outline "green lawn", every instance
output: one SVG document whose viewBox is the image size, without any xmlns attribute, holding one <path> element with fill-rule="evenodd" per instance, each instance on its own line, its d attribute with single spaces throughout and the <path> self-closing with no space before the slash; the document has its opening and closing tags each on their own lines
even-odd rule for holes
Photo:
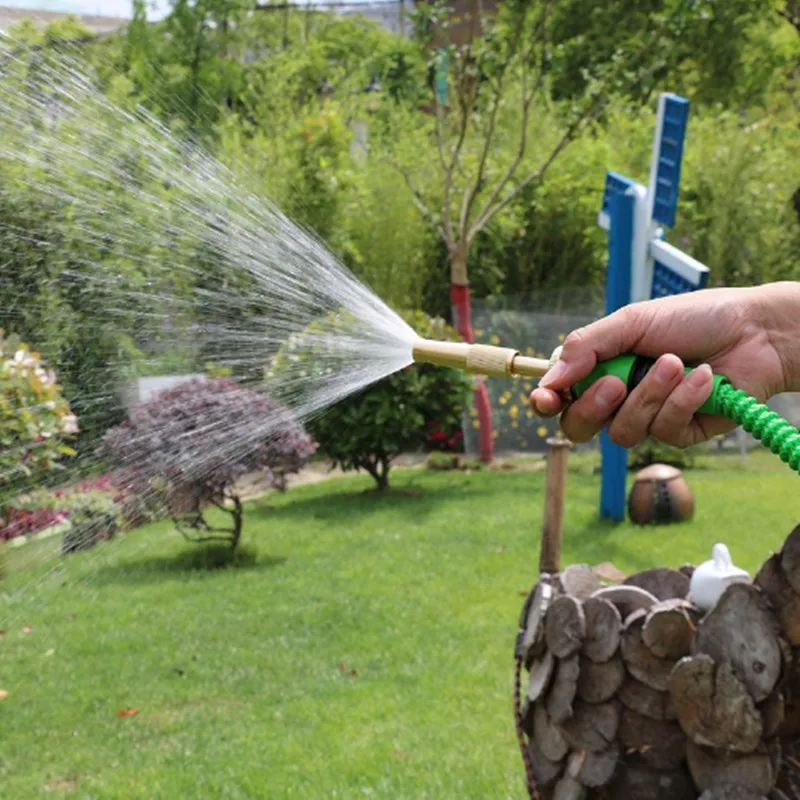
<svg viewBox="0 0 800 800">
<path fill-rule="evenodd" d="M 0 705 L 0 797 L 18 799 L 66 795 L 83 798 L 523 798 L 525 794 L 511 715 L 511 665 L 517 615 L 536 573 L 544 474 L 529 472 L 434 473 L 417 471 L 396 474 L 395 487 L 421 491 L 380 498 L 363 492 L 369 481 L 358 478 L 311 486 L 249 505 L 245 545 L 258 550 L 256 562 L 236 569 L 195 571 L 187 567 L 187 545 L 163 523 L 70 559 L 64 572 L 41 583 L 41 570 L 19 569 L 27 548 L 54 547 L 53 543 L 27 545 L 12 553 L 12 577 L 0 587 L 0 612 L 9 630 L 0 642 L 0 687 L 11 693 Z M 695 521 L 679 527 L 640 529 L 595 522 L 598 482 L 584 466 L 570 473 L 563 562 L 611 560 L 625 570 L 705 559 L 715 540 L 727 541 L 737 562 L 753 570 L 782 540 L 800 516 L 797 476 L 768 456 L 755 458 L 747 472 L 733 456 L 719 468 L 688 473 L 699 506 Z M 119 709 L 138 708 L 139 714 L 120 719 Z"/>
</svg>

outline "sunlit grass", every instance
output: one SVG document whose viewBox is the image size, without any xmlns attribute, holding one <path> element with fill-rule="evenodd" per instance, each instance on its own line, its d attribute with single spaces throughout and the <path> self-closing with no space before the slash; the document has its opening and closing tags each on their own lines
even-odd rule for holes
<svg viewBox="0 0 800 800">
<path fill-rule="evenodd" d="M 370 483 L 360 477 L 307 487 L 249 505 L 244 543 L 249 554 L 236 568 L 201 568 L 203 558 L 163 523 L 100 546 L 95 552 L 72 556 L 58 578 L 38 582 L 51 557 L 38 569 L 26 546 L 10 552 L 11 579 L 0 586 L 11 597 L 0 609 L 17 621 L 0 642 L 0 687 L 11 694 L 0 705 L 0 796 L 18 799 L 71 794 L 83 798 L 523 798 L 525 793 L 511 715 L 512 646 L 523 594 L 535 579 L 544 485 L 544 472 L 409 472 L 395 475 L 396 488 L 421 490 L 380 497 L 364 492 Z M 753 570 L 782 540 L 800 516 L 797 477 L 773 458 L 756 455 L 744 471 L 737 456 L 687 474 L 696 496 L 698 513 L 691 523 L 659 529 L 597 523 L 598 480 L 588 463 L 576 458 L 569 477 L 563 563 L 610 560 L 624 570 L 707 559 L 714 541 L 726 541 L 739 565 Z M 58 540 L 29 546 L 57 548 Z M 121 718 L 124 708 L 139 712 Z"/>
</svg>

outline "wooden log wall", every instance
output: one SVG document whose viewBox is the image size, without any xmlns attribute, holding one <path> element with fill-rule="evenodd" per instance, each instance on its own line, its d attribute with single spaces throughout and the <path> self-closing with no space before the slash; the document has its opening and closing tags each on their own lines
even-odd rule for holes
<svg viewBox="0 0 800 800">
<path fill-rule="evenodd" d="M 528 600 L 522 614 L 524 681 L 520 708 L 527 749 L 544 800 L 800 800 L 800 525 L 789 535 L 782 550 L 767 560 L 751 583 L 731 584 L 713 608 L 704 614 L 687 600 L 692 569 L 651 569 L 626 578 L 621 584 L 604 586 L 588 565 L 572 565 L 557 575 L 543 575 Z"/>
</svg>

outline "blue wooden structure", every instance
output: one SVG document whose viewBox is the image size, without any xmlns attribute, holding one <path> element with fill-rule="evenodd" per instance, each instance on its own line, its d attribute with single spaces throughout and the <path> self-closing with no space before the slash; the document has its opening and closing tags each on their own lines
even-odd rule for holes
<svg viewBox="0 0 800 800">
<path fill-rule="evenodd" d="M 677 248 L 664 241 L 663 227 L 674 227 L 678 200 L 682 157 L 689 110 L 688 99 L 664 92 L 659 98 L 657 119 L 648 185 L 643 186 L 615 172 L 608 171 L 598 225 L 608 231 L 608 266 L 606 288 L 606 313 L 610 313 L 630 303 L 705 288 L 708 280 L 708 268 Z M 600 513 L 602 518 L 621 522 L 625 515 L 627 451 L 612 442 L 605 431 L 601 434 L 602 474 Z"/>
</svg>

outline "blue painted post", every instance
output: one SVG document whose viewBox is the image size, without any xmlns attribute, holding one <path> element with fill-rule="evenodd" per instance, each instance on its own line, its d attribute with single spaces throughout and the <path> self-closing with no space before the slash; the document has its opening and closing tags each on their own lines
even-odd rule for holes
<svg viewBox="0 0 800 800">
<path fill-rule="evenodd" d="M 610 208 L 609 255 L 606 289 L 606 314 L 610 314 L 631 302 L 632 250 L 636 196 L 632 189 L 609 197 Z M 604 428 L 601 434 L 602 474 L 600 518 L 621 521 L 625 518 L 626 493 L 626 482 L 628 459 L 627 450 L 613 443 Z"/>
</svg>

